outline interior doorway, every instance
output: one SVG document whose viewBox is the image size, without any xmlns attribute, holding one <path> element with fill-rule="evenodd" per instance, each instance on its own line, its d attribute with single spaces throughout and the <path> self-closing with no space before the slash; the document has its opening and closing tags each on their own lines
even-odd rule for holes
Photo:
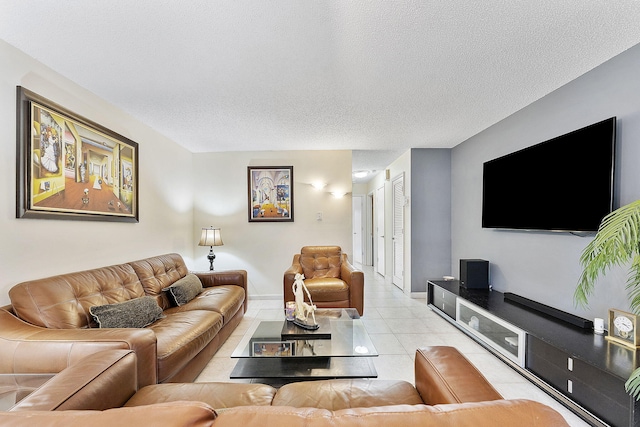
<svg viewBox="0 0 640 427">
<path fill-rule="evenodd" d="M 393 260 L 392 263 L 393 267 L 392 272 L 392 283 L 401 289 L 404 289 L 404 210 L 405 204 L 404 179 L 404 175 L 402 174 L 392 180 L 392 256 Z"/>
<path fill-rule="evenodd" d="M 374 191 L 368 193 L 366 198 L 365 215 L 365 240 L 364 257 L 365 265 L 370 266 L 374 266 L 374 235 L 373 231 L 374 205 Z"/>
<path fill-rule="evenodd" d="M 360 195 L 354 195 L 352 198 L 352 224 L 353 240 L 352 244 L 353 250 L 353 262 L 356 263 L 363 264 L 364 237 L 363 224 L 363 214 L 364 196 Z"/>
<path fill-rule="evenodd" d="M 384 199 L 384 185 L 376 189 L 376 195 L 374 204 L 375 222 L 375 248 L 376 256 L 375 269 L 378 274 L 385 276 L 385 217 L 384 208 L 385 204 Z"/>
</svg>

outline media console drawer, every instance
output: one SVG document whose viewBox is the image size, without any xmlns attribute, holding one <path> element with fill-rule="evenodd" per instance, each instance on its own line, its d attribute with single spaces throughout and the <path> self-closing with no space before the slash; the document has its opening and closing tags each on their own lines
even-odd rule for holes
<svg viewBox="0 0 640 427">
<path fill-rule="evenodd" d="M 528 335 L 527 340 L 527 347 L 526 368 L 540 378 L 579 404 L 587 408 L 594 414 L 613 426 L 629 426 L 630 397 L 624 390 L 624 380 L 591 365 L 535 337 Z"/>
<path fill-rule="evenodd" d="M 431 290 L 432 300 L 431 302 L 433 305 L 453 319 L 457 318 L 456 317 L 456 302 L 457 296 L 454 294 L 436 285 L 430 284 Z"/>
</svg>

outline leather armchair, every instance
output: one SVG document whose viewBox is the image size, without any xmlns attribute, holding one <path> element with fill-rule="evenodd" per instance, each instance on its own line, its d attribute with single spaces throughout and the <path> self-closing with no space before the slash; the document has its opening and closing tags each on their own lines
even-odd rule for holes
<svg viewBox="0 0 640 427">
<path fill-rule="evenodd" d="M 314 304 L 319 308 L 355 308 L 361 317 L 363 315 L 364 301 L 364 273 L 348 262 L 347 254 L 343 253 L 339 246 L 306 246 L 301 249 L 300 254 L 295 254 L 292 264 L 284 274 L 283 286 L 285 302 L 295 300 L 292 287 L 297 273 L 305 274 L 305 284 L 308 289 Z"/>
</svg>

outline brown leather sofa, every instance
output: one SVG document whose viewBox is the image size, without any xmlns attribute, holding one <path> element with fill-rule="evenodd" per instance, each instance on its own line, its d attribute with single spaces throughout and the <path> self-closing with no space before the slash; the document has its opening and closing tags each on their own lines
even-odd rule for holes
<svg viewBox="0 0 640 427">
<path fill-rule="evenodd" d="M 284 296 L 284 301 L 294 301 L 294 296 L 292 288 L 296 274 L 300 273 L 305 275 L 305 285 L 308 289 L 314 304 L 319 308 L 355 308 L 362 317 L 364 306 L 364 273 L 358 270 L 348 261 L 347 254 L 343 253 L 339 246 L 306 246 L 301 249 L 300 255 L 295 253 L 292 264 L 284 274 L 283 284 Z M 308 301 L 307 294 L 304 298 Z"/>
<path fill-rule="evenodd" d="M 136 353 L 138 362 L 136 375 L 139 386 L 165 382 L 180 382 L 193 381 L 240 322 L 247 308 L 247 276 L 244 270 L 220 272 L 195 273 L 202 284 L 202 291 L 193 299 L 181 306 L 173 306 L 163 290 L 189 274 L 183 259 L 179 254 L 167 254 L 118 265 L 71 273 L 20 283 L 9 290 L 11 305 L 0 308 L 0 373 L 57 373 L 88 355 L 107 349 L 133 349 Z M 150 295 L 162 310 L 160 319 L 143 328 L 95 328 L 89 307 L 123 302 Z"/>
<path fill-rule="evenodd" d="M 361 426 L 473 426 L 564 427 L 568 425 L 559 413 L 540 403 L 527 400 L 504 400 L 468 360 L 453 347 L 432 347 L 417 350 L 415 361 L 415 387 L 406 381 L 360 380 L 335 380 L 294 383 L 284 386 L 278 390 L 264 384 L 223 383 L 157 384 L 135 391 L 136 382 L 130 380 L 135 372 L 135 353 L 131 351 L 108 351 L 97 353 L 62 372 L 16 405 L 8 412 L 0 412 L 0 426 L 99 426 L 126 425 L 244 427 L 281 425 L 318 427 Z"/>
</svg>

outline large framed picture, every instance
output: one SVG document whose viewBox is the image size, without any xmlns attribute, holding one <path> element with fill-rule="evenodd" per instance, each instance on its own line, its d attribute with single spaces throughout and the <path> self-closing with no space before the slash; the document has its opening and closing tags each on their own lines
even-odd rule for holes
<svg viewBox="0 0 640 427">
<path fill-rule="evenodd" d="M 72 219 L 129 222 L 138 222 L 138 144 L 100 125 L 80 116 L 18 85 L 17 92 L 17 199 L 16 218 Z"/>
<path fill-rule="evenodd" d="M 248 169 L 248 218 L 249 222 L 291 222 L 294 220 L 293 213 L 293 166 L 265 167 L 250 167 Z"/>
</svg>

